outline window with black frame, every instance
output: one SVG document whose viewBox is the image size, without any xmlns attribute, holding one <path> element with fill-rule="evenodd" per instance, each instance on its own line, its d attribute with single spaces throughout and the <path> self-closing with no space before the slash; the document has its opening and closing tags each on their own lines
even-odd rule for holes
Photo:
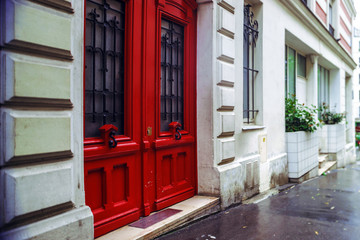
<svg viewBox="0 0 360 240">
<path fill-rule="evenodd" d="M 183 100 L 184 92 L 184 27 L 172 21 L 165 19 L 161 19 L 161 114 L 161 131 L 168 131 L 170 122 L 177 122 L 181 124 L 183 130 L 184 124 L 183 120 L 184 116 L 184 98 Z"/>
<path fill-rule="evenodd" d="M 244 6 L 244 17 L 243 50 L 243 117 L 245 123 L 253 123 L 255 120 L 255 114 L 259 111 L 255 109 L 255 77 L 258 72 L 255 68 L 255 53 L 256 41 L 258 37 L 258 24 L 257 20 L 254 20 L 254 14 L 251 10 L 251 5 L 248 4 Z"/>
<path fill-rule="evenodd" d="M 318 106 L 323 106 L 321 105 L 329 106 L 330 102 L 330 71 L 320 65 L 318 65 Z M 320 111 L 319 113 L 319 118 L 320 116 Z"/>
<path fill-rule="evenodd" d="M 118 134 L 124 134 L 124 74 L 125 18 L 125 2 L 120 0 L 86 0 L 86 26 L 85 49 L 85 132 L 85 137 L 100 137 L 100 133 L 99 128 L 105 124 L 112 124 L 119 128 Z"/>
</svg>

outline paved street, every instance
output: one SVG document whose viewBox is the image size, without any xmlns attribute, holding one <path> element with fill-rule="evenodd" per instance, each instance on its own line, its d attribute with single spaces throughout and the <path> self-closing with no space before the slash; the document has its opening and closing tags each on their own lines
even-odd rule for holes
<svg viewBox="0 0 360 240">
<path fill-rule="evenodd" d="M 334 239 L 338 240 L 343 239 L 360 239 L 360 162 L 357 164 L 349 166 L 345 169 L 333 170 L 325 176 L 322 176 L 298 185 L 286 191 L 262 201 L 257 204 L 241 205 L 216 214 L 197 222 L 177 231 L 158 238 L 159 240 L 194 239 L 202 240 L 223 239 L 302 239 Z"/>
</svg>

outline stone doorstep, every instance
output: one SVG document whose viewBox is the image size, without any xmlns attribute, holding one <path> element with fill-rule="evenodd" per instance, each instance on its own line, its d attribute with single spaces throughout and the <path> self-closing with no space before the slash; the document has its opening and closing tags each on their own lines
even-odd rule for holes
<svg viewBox="0 0 360 240">
<path fill-rule="evenodd" d="M 326 154 L 319 154 L 319 158 L 318 156 L 319 162 L 319 169 L 323 167 L 323 165 L 327 162 L 328 158 L 328 155 Z"/>
<path fill-rule="evenodd" d="M 95 240 L 135 240 L 152 239 L 165 233 L 173 230 L 184 225 L 194 221 L 202 217 L 218 211 L 220 210 L 220 203 L 219 198 L 214 197 L 202 196 L 197 195 L 191 198 L 176 204 L 167 208 L 182 210 L 182 211 L 163 220 L 147 228 L 143 229 L 127 225 L 97 238 Z M 156 213 L 152 213 L 151 215 Z"/>
<path fill-rule="evenodd" d="M 320 177 L 324 172 L 326 172 L 330 170 L 336 169 L 336 161 L 326 161 L 320 169 L 319 167 L 319 171 L 318 173 Z"/>
</svg>

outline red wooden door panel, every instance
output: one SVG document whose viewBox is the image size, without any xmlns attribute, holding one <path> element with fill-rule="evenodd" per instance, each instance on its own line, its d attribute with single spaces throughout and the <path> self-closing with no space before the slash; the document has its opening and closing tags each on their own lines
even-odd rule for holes
<svg viewBox="0 0 360 240">
<path fill-rule="evenodd" d="M 84 151 L 85 193 L 86 203 L 92 210 L 94 217 L 95 237 L 96 237 L 158 210 L 193 196 L 196 191 L 196 113 L 195 105 L 196 99 L 196 26 L 196 4 L 193 0 L 86 0 L 85 43 L 84 100 Z M 169 123 L 179 123 L 180 129 L 169 128 Z"/>
<path fill-rule="evenodd" d="M 156 55 L 157 71 L 155 82 L 156 89 L 155 104 L 157 106 L 156 111 L 155 122 L 157 131 L 156 138 L 153 145 L 155 153 L 156 177 L 155 209 L 158 210 L 195 195 L 196 177 L 196 110 L 195 106 L 196 100 L 196 77 L 195 73 L 196 57 L 196 16 L 195 12 L 196 6 L 195 1 L 163 1 L 163 4 L 157 4 L 156 39 L 157 51 Z M 181 123 L 180 133 L 182 138 L 177 139 L 174 130 L 168 125 L 175 122 Z"/>
<path fill-rule="evenodd" d="M 195 191 L 194 186 L 194 182 L 193 159 L 194 161 L 193 143 L 187 144 L 163 149 L 159 148 L 156 149 L 156 186 L 157 184 L 156 193 L 156 209 L 158 210 L 190 197 L 193 196 Z"/>
</svg>

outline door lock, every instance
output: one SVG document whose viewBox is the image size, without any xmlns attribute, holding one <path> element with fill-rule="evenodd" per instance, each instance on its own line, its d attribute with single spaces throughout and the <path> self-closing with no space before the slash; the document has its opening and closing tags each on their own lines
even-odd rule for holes
<svg viewBox="0 0 360 240">
<path fill-rule="evenodd" d="M 152 134 L 152 127 L 148 127 L 146 132 L 147 136 L 151 136 Z"/>
</svg>

